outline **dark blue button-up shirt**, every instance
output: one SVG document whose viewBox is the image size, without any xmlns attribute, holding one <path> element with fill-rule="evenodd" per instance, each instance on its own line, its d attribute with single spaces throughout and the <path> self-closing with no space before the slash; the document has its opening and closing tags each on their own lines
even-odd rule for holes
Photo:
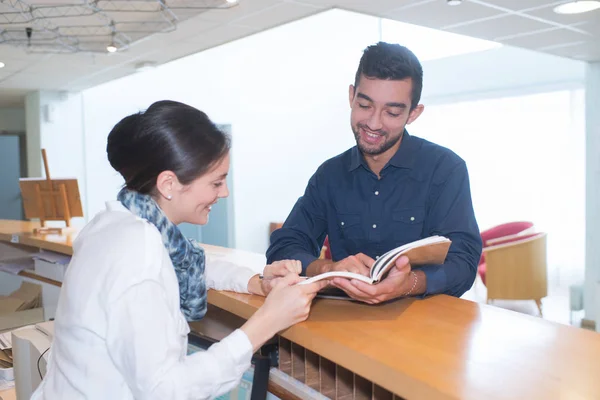
<svg viewBox="0 0 600 400">
<path fill-rule="evenodd" d="M 445 236 L 453 241 L 444 265 L 421 266 L 427 278 L 426 295 L 444 293 L 459 297 L 471 287 L 475 278 L 482 249 L 482 244 L 472 205 L 467 168 L 465 162 L 450 150 L 409 134 L 405 131 L 399 150 L 382 170 L 379 177 L 371 171 L 359 150 L 355 147 L 323 163 L 311 178 L 303 196 L 299 198 L 282 228 L 273 233 L 267 255 L 268 263 L 284 259 L 296 259 L 302 262 L 304 273 L 309 264 L 318 258 L 324 239 L 328 235 L 333 260 L 337 261 L 361 252 L 375 259 L 390 249 L 418 239 L 434 235 Z"/>
</svg>

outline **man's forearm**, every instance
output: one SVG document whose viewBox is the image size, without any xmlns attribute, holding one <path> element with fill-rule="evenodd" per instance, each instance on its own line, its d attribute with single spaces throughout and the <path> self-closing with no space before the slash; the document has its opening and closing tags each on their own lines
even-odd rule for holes
<svg viewBox="0 0 600 400">
<path fill-rule="evenodd" d="M 470 288 L 477 273 L 476 268 L 469 267 L 468 262 L 456 257 L 452 257 L 452 259 L 448 260 L 442 265 L 435 265 L 423 267 L 423 271 L 427 276 L 427 282 L 429 285 L 426 289 L 425 293 L 429 295 L 441 293 L 456 297 L 460 297 Z"/>
</svg>

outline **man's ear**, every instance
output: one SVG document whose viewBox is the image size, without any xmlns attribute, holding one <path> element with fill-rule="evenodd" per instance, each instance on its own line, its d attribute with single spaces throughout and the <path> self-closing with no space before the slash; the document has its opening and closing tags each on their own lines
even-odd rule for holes
<svg viewBox="0 0 600 400">
<path fill-rule="evenodd" d="M 351 108 L 354 99 L 355 93 L 355 88 L 353 84 L 349 85 L 349 104 Z"/>
<path fill-rule="evenodd" d="M 411 111 L 410 111 L 408 120 L 407 121 L 407 125 L 412 123 L 413 122 L 422 114 L 424 110 L 424 105 L 422 104 L 420 104 Z"/>
</svg>

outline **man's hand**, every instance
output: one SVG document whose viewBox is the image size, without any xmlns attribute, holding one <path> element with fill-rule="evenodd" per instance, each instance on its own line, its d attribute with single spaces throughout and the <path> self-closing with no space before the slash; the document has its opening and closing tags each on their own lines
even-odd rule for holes
<svg viewBox="0 0 600 400">
<path fill-rule="evenodd" d="M 334 278 L 331 284 L 343 290 L 352 298 L 370 304 L 375 304 L 407 295 L 413 295 L 425 293 L 426 288 L 426 279 L 425 274 L 421 271 L 413 271 L 407 257 L 403 256 L 396 260 L 395 267 L 391 269 L 386 278 L 377 284 L 373 285 L 354 279 L 350 280 L 343 278 Z"/>
<path fill-rule="evenodd" d="M 372 258 L 362 253 L 354 255 L 337 262 L 333 262 L 330 260 L 316 260 L 308 266 L 306 276 L 313 276 L 328 272 L 337 271 L 346 271 L 360 274 L 368 277 L 372 266 L 374 262 Z"/>
</svg>

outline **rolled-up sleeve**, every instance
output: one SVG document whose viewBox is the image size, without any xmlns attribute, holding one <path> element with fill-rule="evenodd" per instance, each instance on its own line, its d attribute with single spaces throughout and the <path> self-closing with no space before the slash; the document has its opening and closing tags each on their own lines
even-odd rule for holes
<svg viewBox="0 0 600 400">
<path fill-rule="evenodd" d="M 444 265 L 430 265 L 422 267 L 427 279 L 427 286 L 425 295 L 443 293 L 458 297 L 465 293 L 472 285 L 476 276 L 478 263 L 482 249 L 482 243 L 472 204 L 469 180 L 466 164 L 461 159 L 456 165 L 448 169 L 449 173 L 440 174 L 439 178 L 434 180 L 430 199 L 428 219 L 427 223 L 429 234 L 441 235 L 453 240 Z"/>
<path fill-rule="evenodd" d="M 206 284 L 208 289 L 232 291 L 240 293 L 249 293 L 248 288 L 248 284 L 250 279 L 258 273 L 250 268 L 214 257 L 207 256 L 206 261 Z"/>
</svg>

